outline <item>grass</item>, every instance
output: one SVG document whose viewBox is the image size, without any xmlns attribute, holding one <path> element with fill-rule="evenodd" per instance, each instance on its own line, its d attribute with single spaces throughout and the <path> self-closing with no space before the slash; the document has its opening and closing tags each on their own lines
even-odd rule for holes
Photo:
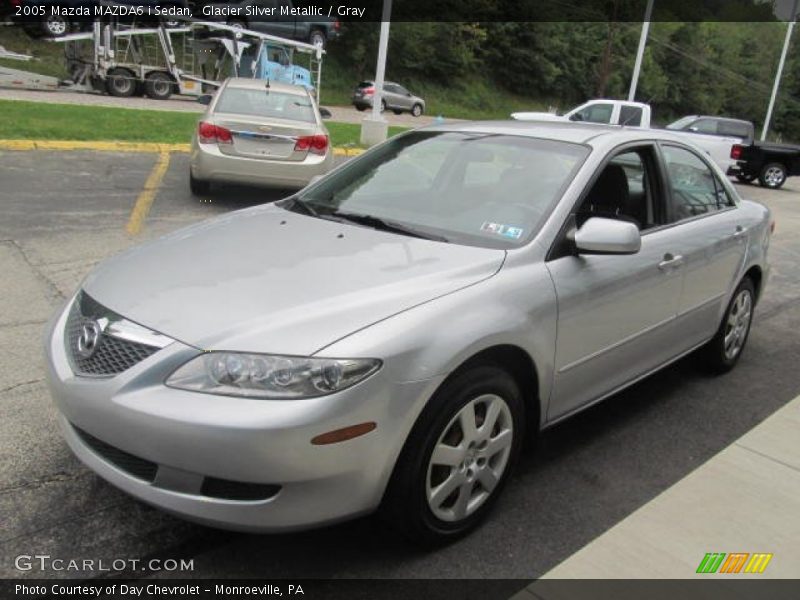
<svg viewBox="0 0 800 600">
<path fill-rule="evenodd" d="M 171 143 L 188 143 L 195 128 L 199 115 L 195 113 L 44 103 L 22 101 L 0 100 L 0 139 L 72 140 L 87 141 L 93 140 Z M 327 126 L 334 146 L 359 146 L 360 124 L 329 122 Z M 406 129 L 401 127 L 390 127 L 390 135 L 394 135 Z"/>
</svg>

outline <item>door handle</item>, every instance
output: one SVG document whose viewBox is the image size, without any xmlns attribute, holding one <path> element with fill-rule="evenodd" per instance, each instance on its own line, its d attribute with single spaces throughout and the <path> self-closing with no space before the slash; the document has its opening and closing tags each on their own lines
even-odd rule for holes
<svg viewBox="0 0 800 600">
<path fill-rule="evenodd" d="M 740 225 L 737 225 L 735 231 L 733 235 L 733 237 L 737 242 L 741 240 L 744 240 L 746 234 L 746 230 Z"/>
<path fill-rule="evenodd" d="M 670 253 L 664 254 L 664 256 L 662 261 L 658 263 L 658 268 L 663 271 L 668 270 L 672 268 L 676 268 L 683 264 L 683 255 L 674 255 Z"/>
</svg>

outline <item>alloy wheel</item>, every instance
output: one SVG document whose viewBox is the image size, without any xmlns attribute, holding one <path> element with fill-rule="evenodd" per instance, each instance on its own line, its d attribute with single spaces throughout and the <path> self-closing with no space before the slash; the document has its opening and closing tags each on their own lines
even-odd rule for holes
<svg viewBox="0 0 800 600">
<path fill-rule="evenodd" d="M 769 187 L 776 187 L 781 185 L 784 179 L 784 175 L 783 170 L 779 167 L 771 167 L 765 170 L 764 177 L 765 181 Z"/>
<path fill-rule="evenodd" d="M 752 296 L 749 290 L 743 289 L 739 293 L 733 302 L 731 306 L 726 324 L 724 338 L 724 348 L 726 359 L 731 360 L 737 356 L 742 349 L 745 343 L 752 315 Z"/>
<path fill-rule="evenodd" d="M 430 458 L 426 481 L 426 494 L 429 508 L 438 519 L 449 522 L 460 521 L 475 513 L 489 498 L 500 481 L 508 465 L 514 435 L 511 411 L 505 400 L 496 394 L 484 394 L 470 401 L 452 418 L 438 439 Z"/>
</svg>

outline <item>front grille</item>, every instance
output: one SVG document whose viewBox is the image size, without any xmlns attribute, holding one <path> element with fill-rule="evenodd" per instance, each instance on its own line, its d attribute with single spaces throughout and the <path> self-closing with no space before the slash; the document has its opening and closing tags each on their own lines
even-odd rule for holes
<svg viewBox="0 0 800 600">
<path fill-rule="evenodd" d="M 95 343 L 94 351 L 87 357 L 80 355 L 78 348 L 79 340 L 87 323 L 95 322 L 99 319 L 117 320 L 122 318 L 103 307 L 84 293 L 81 293 L 72 305 L 66 326 L 66 341 L 68 354 L 73 368 L 77 374 L 93 376 L 112 376 L 123 372 L 156 352 L 160 348 L 112 336 L 104 332 L 100 333 Z"/>
<path fill-rule="evenodd" d="M 247 501 L 266 500 L 276 495 L 280 491 L 281 486 L 273 484 L 259 484 L 240 482 L 209 477 L 205 477 L 201 490 L 202 495 L 214 498 L 232 500 Z"/>
<path fill-rule="evenodd" d="M 136 477 L 145 481 L 152 483 L 155 479 L 158 468 L 157 464 L 128 453 L 102 441 L 73 425 L 73 428 L 84 443 L 103 458 L 131 476 Z"/>
</svg>

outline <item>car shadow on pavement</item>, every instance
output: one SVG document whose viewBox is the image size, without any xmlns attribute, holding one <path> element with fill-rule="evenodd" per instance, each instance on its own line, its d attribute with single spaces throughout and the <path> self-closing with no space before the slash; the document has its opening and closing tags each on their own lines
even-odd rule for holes
<svg viewBox="0 0 800 600">
<path fill-rule="evenodd" d="M 296 190 L 284 190 L 234 184 L 213 185 L 209 193 L 201 196 L 195 196 L 195 201 L 200 204 L 212 204 L 222 209 L 235 210 L 255 205 L 274 202 L 292 195 Z"/>
</svg>

